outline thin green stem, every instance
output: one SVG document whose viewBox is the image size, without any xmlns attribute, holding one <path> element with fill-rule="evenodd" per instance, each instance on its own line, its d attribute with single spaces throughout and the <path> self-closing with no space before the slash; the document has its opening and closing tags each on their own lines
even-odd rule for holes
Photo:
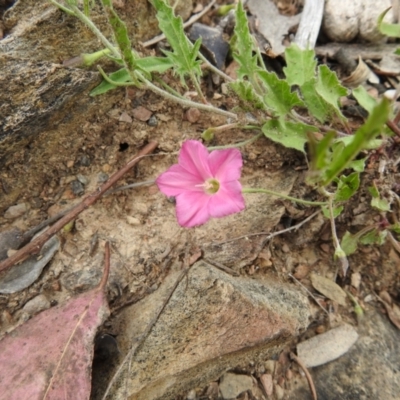
<svg viewBox="0 0 400 400">
<path fill-rule="evenodd" d="M 332 236 L 335 249 L 334 257 L 339 259 L 342 268 L 343 276 L 345 276 L 349 266 L 348 260 L 346 254 L 340 245 L 340 242 L 337 236 L 335 221 L 334 219 L 333 202 L 335 194 L 329 192 L 322 187 L 322 191 L 328 198 L 328 205 Z"/>
<path fill-rule="evenodd" d="M 68 8 L 66 7 L 54 0 L 49 0 L 51 3 L 67 14 L 73 16 L 75 16 L 75 13 Z"/>
<path fill-rule="evenodd" d="M 103 44 L 106 48 L 110 50 L 113 55 L 118 58 L 122 58 L 118 51 L 116 47 L 111 44 L 108 40 L 97 27 L 84 13 L 80 11 L 78 7 L 74 5 L 71 5 L 72 10 L 77 18 L 79 18 L 95 35 Z"/>
<path fill-rule="evenodd" d="M 299 199 L 276 192 L 267 189 L 255 188 L 243 188 L 242 191 L 244 193 L 264 193 L 279 197 L 288 200 L 298 203 L 308 205 L 314 206 L 318 206 L 327 205 L 327 202 L 316 202 Z"/>
<path fill-rule="evenodd" d="M 191 79 L 194 84 L 195 88 L 197 92 L 200 97 L 200 98 L 203 103 L 203 104 L 207 104 L 207 101 L 202 91 L 199 83 L 195 75 L 196 74 L 191 73 L 190 75 Z"/>
<path fill-rule="evenodd" d="M 148 80 L 139 72 L 137 72 L 139 79 L 145 84 L 147 88 L 160 95 L 164 97 L 180 104 L 186 107 L 192 107 L 197 108 L 201 110 L 211 112 L 235 119 L 239 118 L 236 114 L 205 104 L 197 103 L 186 99 L 178 98 L 163 90 L 158 87 Z"/>
<path fill-rule="evenodd" d="M 153 79 L 159 84 L 164 87 L 166 91 L 179 98 L 185 99 L 181 94 L 170 86 L 163 80 L 161 79 L 157 76 L 153 76 Z"/>
<path fill-rule="evenodd" d="M 217 150 L 224 149 L 241 147 L 251 143 L 255 141 L 262 136 L 263 136 L 263 133 L 262 132 L 245 141 L 230 145 L 208 147 L 208 150 Z"/>
</svg>

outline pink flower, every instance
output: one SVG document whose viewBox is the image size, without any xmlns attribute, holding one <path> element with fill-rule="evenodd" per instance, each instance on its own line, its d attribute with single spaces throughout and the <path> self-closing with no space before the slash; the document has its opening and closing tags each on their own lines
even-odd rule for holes
<svg viewBox="0 0 400 400">
<path fill-rule="evenodd" d="M 191 227 L 203 224 L 208 221 L 211 217 L 218 218 L 242 211 L 245 207 L 241 184 L 239 182 L 242 165 L 242 159 L 240 151 L 236 149 L 216 150 L 209 153 L 207 149 L 201 142 L 194 140 L 188 140 L 183 143 L 178 159 L 178 163 L 172 166 L 158 177 L 156 182 L 161 192 L 168 196 L 174 196 L 176 200 L 176 211 L 178 222 L 181 226 Z"/>
</svg>

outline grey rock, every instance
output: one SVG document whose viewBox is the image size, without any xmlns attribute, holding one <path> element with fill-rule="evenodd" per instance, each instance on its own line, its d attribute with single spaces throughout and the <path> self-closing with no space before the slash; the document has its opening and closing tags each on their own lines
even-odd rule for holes
<svg viewBox="0 0 400 400">
<path fill-rule="evenodd" d="M 52 258 L 60 245 L 59 239 L 55 236 L 54 236 L 46 242 L 43 246 L 39 256 L 34 256 L 30 257 L 21 263 L 12 267 L 11 269 L 7 270 L 0 280 L 0 293 L 6 294 L 15 293 L 26 288 L 36 281 L 42 272 L 43 269 Z"/>
<path fill-rule="evenodd" d="M 400 391 L 400 362 L 399 358 L 400 350 L 400 332 L 390 322 L 386 315 L 382 315 L 374 309 L 370 309 L 364 316 L 357 329 L 359 338 L 353 347 L 343 356 L 332 362 L 309 370 L 316 387 L 318 399 L 333 400 L 358 399 L 375 399 L 398 400 Z M 285 398 L 300 400 L 308 400 L 310 396 L 308 385 L 305 379 L 297 381 L 290 391 L 286 390 Z"/>
<path fill-rule="evenodd" d="M 33 298 L 26 303 L 23 308 L 23 311 L 27 312 L 30 316 L 34 315 L 46 309 L 50 308 L 51 305 L 50 302 L 44 294 L 39 294 L 39 295 Z"/>
<path fill-rule="evenodd" d="M 133 357 L 130 370 L 135 371 L 127 376 L 128 363 L 122 361 L 120 373 L 127 385 L 128 397 L 139 400 L 172 399 L 178 394 L 195 387 L 204 386 L 211 381 L 219 378 L 224 372 L 237 366 L 266 359 L 278 353 L 285 344 L 307 327 L 310 314 L 307 298 L 290 285 L 244 278 L 235 278 L 217 269 L 202 261 L 191 267 L 187 277 L 182 279 L 149 335 Z M 118 331 L 122 354 L 128 354 L 132 344 L 132 338 L 139 338 L 157 313 L 180 272 L 175 272 L 170 274 L 160 289 L 140 302 L 122 311 L 114 325 Z M 111 399 L 123 399 L 125 383 L 120 386 L 117 382 L 110 392 Z"/>
<path fill-rule="evenodd" d="M 26 203 L 19 203 L 19 204 L 12 206 L 7 209 L 4 214 L 4 218 L 9 219 L 15 219 L 21 216 L 27 211 L 27 207 Z"/>
<path fill-rule="evenodd" d="M 82 183 L 78 180 L 73 180 L 70 185 L 71 185 L 71 189 L 74 194 L 78 196 L 83 194 L 84 192 L 84 187 Z"/>
<path fill-rule="evenodd" d="M 234 399 L 242 393 L 252 388 L 253 382 L 252 378 L 250 376 L 246 375 L 230 373 L 225 373 L 222 377 L 220 382 L 219 389 L 224 400 L 230 400 Z"/>
<path fill-rule="evenodd" d="M 158 125 L 158 121 L 156 116 L 154 115 L 152 115 L 147 122 L 148 125 L 154 127 L 156 127 Z"/>
<path fill-rule="evenodd" d="M 16 228 L 12 228 L 8 230 L 0 233 L 0 260 L 7 258 L 7 253 L 9 249 L 17 250 L 22 243 L 23 239 L 23 235 L 22 231 Z"/>
</svg>

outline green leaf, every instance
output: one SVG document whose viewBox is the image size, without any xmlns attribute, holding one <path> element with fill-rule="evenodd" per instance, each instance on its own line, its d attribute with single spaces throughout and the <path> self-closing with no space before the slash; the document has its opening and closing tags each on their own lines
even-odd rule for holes
<svg viewBox="0 0 400 400">
<path fill-rule="evenodd" d="M 114 10 L 112 4 L 112 0 L 102 0 L 102 4 L 107 12 L 108 19 L 112 27 L 115 39 L 120 49 L 122 57 L 127 67 L 132 73 L 136 67 L 136 58 L 132 50 L 132 46 L 129 38 L 127 29 L 125 24 L 119 17 Z M 133 79 L 133 75 L 131 75 L 132 80 Z"/>
<path fill-rule="evenodd" d="M 368 113 L 371 113 L 374 108 L 375 106 L 376 108 L 377 103 L 376 99 L 369 94 L 363 86 L 360 86 L 355 89 L 352 90 L 353 95 L 356 99 L 360 106 L 364 108 Z"/>
<path fill-rule="evenodd" d="M 275 142 L 279 143 L 288 148 L 292 148 L 304 152 L 304 146 L 308 139 L 308 132 L 314 132 L 318 130 L 313 126 L 308 125 L 300 123 L 287 122 L 280 120 L 273 119 L 268 121 L 263 125 L 262 130 L 265 136 Z"/>
<path fill-rule="evenodd" d="M 380 134 L 383 127 L 388 117 L 390 109 L 390 101 L 384 98 L 381 103 L 375 108 L 369 116 L 366 122 L 357 130 L 351 143 L 345 146 L 340 156 L 333 158 L 332 162 L 326 173 L 326 177 L 323 183 L 325 186 L 329 183 L 343 171 L 365 146 L 366 144 Z"/>
<path fill-rule="evenodd" d="M 298 47 L 294 42 L 285 50 L 285 59 L 288 66 L 283 69 L 289 85 L 295 85 L 302 86 L 306 83 L 313 80 L 315 76 L 315 70 L 317 63 L 315 56 L 315 52 L 312 50 L 303 50 Z"/>
<path fill-rule="evenodd" d="M 176 17 L 172 8 L 163 0 L 150 0 L 158 12 L 156 16 L 159 22 L 159 27 L 165 35 L 173 51 L 164 51 L 164 52 L 174 65 L 174 70 L 179 76 L 183 85 L 185 85 L 185 77 L 189 75 L 199 79 L 201 75 L 201 61 L 197 59 L 199 50 L 201 43 L 201 39 L 197 40 L 194 45 L 185 36 L 183 24 L 181 17 Z"/>
<path fill-rule="evenodd" d="M 378 17 L 377 25 L 378 23 L 378 28 L 381 33 L 387 36 L 392 37 L 400 38 L 400 25 L 398 24 L 391 24 L 383 22 L 384 17 L 391 8 L 391 7 L 387 9 Z"/>
<path fill-rule="evenodd" d="M 342 212 L 344 208 L 344 206 L 340 206 L 336 207 L 333 207 L 333 217 L 335 218 L 339 216 Z M 330 215 L 329 208 L 328 206 L 321 206 L 321 209 L 323 214 L 326 218 L 330 219 Z"/>
<path fill-rule="evenodd" d="M 396 234 L 400 234 L 400 223 L 398 222 L 396 222 L 396 223 L 390 226 L 390 230 L 394 231 Z"/>
<path fill-rule="evenodd" d="M 391 211 L 390 203 L 385 199 L 383 198 L 379 198 L 373 197 L 371 201 L 371 206 L 381 211 Z"/>
<path fill-rule="evenodd" d="M 335 201 L 346 201 L 358 190 L 360 182 L 359 176 L 359 172 L 355 172 L 347 176 L 342 175 L 339 179 L 337 189 L 335 195 Z"/>
<path fill-rule="evenodd" d="M 351 163 L 350 162 L 348 167 L 352 169 L 356 172 L 363 172 L 365 169 L 365 162 L 367 159 L 368 158 L 364 158 L 359 160 L 353 160 Z"/>
<path fill-rule="evenodd" d="M 368 190 L 372 197 L 375 198 L 379 198 L 380 196 L 379 192 L 376 186 L 374 185 L 375 186 L 368 187 Z"/>
<path fill-rule="evenodd" d="M 302 85 L 301 90 L 305 103 L 311 115 L 313 115 L 316 119 L 322 123 L 328 120 L 335 111 L 315 90 L 317 82 L 317 78 L 313 78 L 312 80 L 307 82 Z"/>
<path fill-rule="evenodd" d="M 110 74 L 109 75 L 110 79 L 117 82 L 122 83 L 129 82 L 131 79 L 130 75 L 127 70 L 124 68 Z M 104 80 L 102 82 L 90 92 L 90 96 L 95 96 L 108 92 L 108 91 L 116 88 L 117 86 L 114 85 Z"/>
<path fill-rule="evenodd" d="M 332 131 L 328 131 L 320 141 L 316 141 L 316 139 L 312 136 L 309 137 L 310 140 L 309 145 L 311 157 L 311 166 L 312 164 L 311 171 L 321 171 L 330 163 L 331 159 L 332 153 L 330 149 L 332 142 L 337 134 Z"/>
<path fill-rule="evenodd" d="M 339 105 L 339 101 L 340 97 L 347 95 L 347 89 L 342 86 L 339 81 L 335 72 L 331 71 L 326 65 L 320 65 L 318 69 L 319 70 L 318 74 L 317 83 L 315 87 L 316 91 L 333 109 L 336 113 L 341 119 L 345 119 L 340 110 Z"/>
<path fill-rule="evenodd" d="M 266 89 L 266 93 L 263 98 L 264 102 L 273 113 L 278 116 L 284 116 L 290 112 L 294 106 L 302 106 L 303 102 L 299 98 L 296 92 L 292 92 L 289 84 L 284 80 L 279 79 L 275 73 L 270 73 L 266 71 L 259 71 L 258 76 Z"/>
<path fill-rule="evenodd" d="M 371 150 L 376 149 L 382 146 L 384 142 L 380 139 L 373 139 L 368 142 L 364 144 L 364 149 L 367 150 Z M 337 142 L 341 142 L 347 146 L 348 145 L 353 142 L 354 138 L 354 134 L 349 136 L 336 138 L 338 139 L 335 140 L 336 144 Z"/>
<path fill-rule="evenodd" d="M 356 235 L 353 235 L 349 232 L 347 230 L 341 240 L 340 246 L 347 256 L 348 256 L 354 253 L 357 249 L 357 247 L 359 239 L 359 235 L 355 234 Z"/>
<path fill-rule="evenodd" d="M 233 51 L 232 56 L 239 65 L 239 68 L 237 72 L 239 78 L 242 79 L 247 76 L 254 85 L 256 73 L 259 69 L 257 61 L 257 56 L 253 54 L 254 44 L 254 40 L 249 30 L 247 17 L 242 4 L 242 1 L 239 1 L 236 8 L 236 21 L 234 30 Z"/>
<path fill-rule="evenodd" d="M 266 106 L 264 102 L 262 97 L 255 92 L 253 85 L 248 81 L 241 80 L 237 80 L 229 83 L 229 87 L 231 87 L 239 97 L 243 101 L 251 103 L 251 106 L 260 109 L 266 109 Z"/>
<path fill-rule="evenodd" d="M 364 245 L 368 245 L 375 244 L 381 245 L 385 243 L 386 238 L 387 234 L 387 230 L 379 231 L 375 229 L 374 229 L 369 232 L 361 237 L 360 239 L 360 243 Z"/>
<path fill-rule="evenodd" d="M 173 66 L 172 62 L 168 58 L 156 57 L 147 57 L 136 60 L 136 66 L 141 70 L 146 70 L 147 73 L 155 72 L 162 73 L 164 72 Z M 127 82 L 131 81 L 131 77 L 128 71 L 124 68 L 119 70 L 110 74 L 109 73 L 109 78 L 114 81 L 121 83 Z M 105 93 L 118 87 L 104 80 L 101 83 L 90 92 L 90 96 L 96 96 Z"/>
</svg>

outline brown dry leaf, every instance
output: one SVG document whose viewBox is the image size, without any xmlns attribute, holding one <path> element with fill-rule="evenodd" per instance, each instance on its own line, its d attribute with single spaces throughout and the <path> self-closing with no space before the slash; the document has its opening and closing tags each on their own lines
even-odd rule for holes
<svg viewBox="0 0 400 400">
<path fill-rule="evenodd" d="M 384 291 L 380 291 L 379 296 L 381 301 L 384 305 L 387 312 L 389 318 L 394 325 L 399 329 L 400 329 L 400 309 L 393 301 L 388 292 Z"/>
<path fill-rule="evenodd" d="M 311 282 L 313 287 L 319 292 L 329 299 L 334 301 L 343 306 L 347 305 L 346 304 L 346 294 L 336 283 L 329 279 L 318 275 L 313 273 L 311 276 Z"/>
<path fill-rule="evenodd" d="M 91 382 L 91 369 L 93 354 L 93 341 L 97 328 L 109 314 L 109 310 L 104 292 L 104 288 L 108 277 L 109 265 L 109 260 L 106 264 L 101 283 L 97 288 L 71 299 L 65 304 L 52 308 L 41 313 L 17 328 L 0 341 L 0 364 L 2 368 L 2 373 L 0 377 L 0 386 L 1 398 L 9 400 L 19 400 L 23 399 L 36 400 L 58 400 L 66 398 L 83 400 L 90 398 Z"/>
</svg>

